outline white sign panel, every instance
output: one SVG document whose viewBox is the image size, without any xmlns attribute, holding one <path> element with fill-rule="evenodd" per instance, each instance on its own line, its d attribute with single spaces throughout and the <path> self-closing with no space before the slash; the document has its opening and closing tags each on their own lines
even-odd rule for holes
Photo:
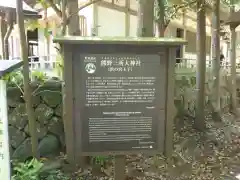
<svg viewBox="0 0 240 180">
<path fill-rule="evenodd" d="M 6 89 L 6 85 L 5 81 L 0 79 L 0 179 L 3 180 L 10 180 L 11 178 L 10 171 L 10 160 L 9 145 L 8 126 L 8 121 L 7 104 Z"/>
</svg>

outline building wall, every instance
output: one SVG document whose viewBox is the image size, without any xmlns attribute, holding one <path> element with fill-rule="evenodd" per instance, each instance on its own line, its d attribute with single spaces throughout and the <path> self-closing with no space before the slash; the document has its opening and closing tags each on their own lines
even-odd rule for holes
<svg viewBox="0 0 240 180">
<path fill-rule="evenodd" d="M 237 47 L 236 52 L 237 62 L 240 63 L 240 31 L 238 28 L 237 30 L 237 34 L 236 47 Z"/>
<path fill-rule="evenodd" d="M 129 28 L 127 31 L 125 22 L 126 20 L 126 13 L 122 12 L 112 9 L 101 6 L 91 5 L 81 10 L 79 13 L 80 16 L 84 16 L 86 19 L 86 35 L 91 36 L 95 30 L 98 36 L 124 36 L 128 35 L 132 37 L 136 36 L 137 32 L 137 15 L 130 15 L 129 24 Z M 177 28 L 187 28 L 186 38 L 189 44 L 186 47 L 186 52 L 188 55 L 185 57 L 195 59 L 196 57 L 196 27 L 196 23 L 187 17 L 185 26 L 183 26 L 183 18 L 179 16 L 179 18 L 171 21 L 165 32 L 165 37 L 176 37 L 176 32 Z M 38 29 L 39 41 L 39 56 L 47 56 L 47 47 L 43 29 Z M 57 21 L 54 23 L 59 24 L 59 20 L 56 20 L 57 18 L 53 9 L 49 8 L 48 13 L 49 19 L 52 21 Z M 208 34 L 206 45 L 207 55 L 211 54 L 210 53 L 211 42 L 210 37 L 209 27 L 207 27 L 207 36 Z M 14 52 L 14 56 L 20 54 L 17 52 L 18 46 L 18 35 L 13 33 L 12 32 L 12 36 L 14 36 Z M 130 8 L 133 10 L 137 10 L 137 1 L 130 1 Z M 50 53 L 55 54 L 57 53 L 51 40 L 50 41 Z M 124 7 L 125 5 L 124 0 L 119 0 L 118 3 L 119 6 Z M 53 35 L 55 35 L 56 29 L 53 29 Z M 104 0 L 107 2 L 111 2 L 111 0 Z M 78 0 L 84 2 L 88 0 Z M 156 34 L 158 34 L 157 29 L 156 30 Z M 56 24 L 55 28 L 58 26 Z"/>
<path fill-rule="evenodd" d="M 49 46 L 50 50 L 50 54 L 48 54 L 47 47 L 46 39 L 44 35 L 44 31 L 43 29 L 39 29 L 38 31 L 39 39 L 39 55 L 42 56 L 48 56 L 50 55 L 52 60 L 55 60 L 55 55 L 56 57 L 57 52 L 55 48 L 57 45 L 52 42 L 53 37 L 60 32 L 59 31 L 60 22 L 52 8 L 48 8 L 48 16 L 50 20 L 54 22 L 54 26 L 49 30 L 52 32 L 50 36 L 50 42 Z M 93 21 L 93 5 L 91 5 L 79 11 L 79 16 L 81 16 L 85 18 L 86 25 L 85 23 L 84 27 L 84 31 L 86 31 L 85 35 L 90 36 L 92 35 L 92 29 L 94 28 Z M 80 4 L 85 2 L 87 0 L 79 0 L 79 2 Z M 40 20 L 40 24 L 42 21 L 43 20 Z M 80 19 L 80 23 L 82 22 Z"/>
<path fill-rule="evenodd" d="M 15 58 L 21 57 L 20 56 L 20 41 L 19 34 L 18 30 L 17 25 L 15 25 L 10 36 L 8 40 L 9 46 L 9 57 L 10 59 Z"/>
<path fill-rule="evenodd" d="M 116 11 L 112 9 L 107 8 L 98 6 L 97 8 L 98 8 L 97 12 L 98 12 L 97 16 L 98 36 L 120 36 L 124 37 L 125 35 L 125 13 Z"/>
</svg>

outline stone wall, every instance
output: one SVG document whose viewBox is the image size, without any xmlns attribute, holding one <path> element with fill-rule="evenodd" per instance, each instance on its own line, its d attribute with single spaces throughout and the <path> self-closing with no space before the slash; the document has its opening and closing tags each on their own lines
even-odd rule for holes
<svg viewBox="0 0 240 180">
<path fill-rule="evenodd" d="M 53 155 L 61 150 L 64 145 L 64 134 L 62 116 L 62 103 L 61 84 L 54 82 L 50 82 L 42 85 L 33 85 L 33 102 L 36 120 L 37 120 L 37 134 L 39 142 L 38 148 L 41 156 L 48 156 Z M 10 147 L 11 155 L 12 159 L 16 159 L 25 160 L 31 153 L 30 135 L 29 130 L 26 111 L 24 102 L 21 91 L 18 87 L 8 87 L 7 93 L 8 101 L 9 130 L 10 140 Z"/>
<path fill-rule="evenodd" d="M 175 77 L 175 98 L 174 102 L 177 109 L 177 116 L 180 117 L 188 115 L 187 116 L 195 117 L 196 101 L 196 78 L 195 73 L 183 74 L 185 73 L 178 73 Z M 231 82 L 229 76 L 224 72 L 222 72 L 220 76 L 220 100 L 221 112 L 227 112 L 229 111 L 230 99 L 230 92 L 231 88 L 230 87 Z M 210 102 L 211 98 L 211 94 L 212 92 L 210 90 L 213 84 L 213 81 L 209 74 L 206 74 L 205 91 L 205 110 L 209 112 L 213 111 L 212 106 Z M 208 114 L 210 113 L 205 113 Z"/>
<path fill-rule="evenodd" d="M 58 82 L 49 82 L 39 86 L 33 85 L 33 101 L 38 131 L 39 147 L 40 155 L 45 157 L 59 152 L 64 146 L 64 134 L 62 116 L 62 103 L 61 84 Z M 8 95 L 9 128 L 10 136 L 10 146 L 12 159 L 18 159 L 23 160 L 27 158 L 31 153 L 30 136 L 27 123 L 27 115 L 25 110 L 25 106 L 21 91 L 18 87 L 8 87 L 7 95 Z M 196 79 L 195 74 L 177 74 L 175 84 L 175 106 L 177 110 L 177 117 L 189 115 L 193 117 L 195 116 L 196 88 Z M 221 83 L 221 104 L 222 110 L 229 106 L 229 100 L 230 98 L 229 93 L 226 89 L 227 84 L 223 76 Z M 208 103 L 209 95 L 208 90 L 210 87 L 212 82 L 210 79 L 206 81 L 206 108 L 208 111 Z"/>
</svg>

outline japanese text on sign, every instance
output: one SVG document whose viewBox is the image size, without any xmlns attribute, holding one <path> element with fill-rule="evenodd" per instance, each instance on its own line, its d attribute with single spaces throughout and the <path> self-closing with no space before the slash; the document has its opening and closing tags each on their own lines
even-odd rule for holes
<svg viewBox="0 0 240 180">
<path fill-rule="evenodd" d="M 139 67 L 141 66 L 141 62 L 139 58 L 140 57 L 134 56 L 132 57 L 123 58 L 121 57 L 102 57 L 101 63 L 101 67 L 105 67 L 109 69 L 107 70 L 110 72 L 128 72 L 133 71 L 134 66 L 135 67 Z"/>
</svg>

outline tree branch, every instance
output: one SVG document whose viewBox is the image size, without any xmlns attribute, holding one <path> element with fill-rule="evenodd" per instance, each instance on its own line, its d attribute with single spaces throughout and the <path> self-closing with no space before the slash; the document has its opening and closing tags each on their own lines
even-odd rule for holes
<svg viewBox="0 0 240 180">
<path fill-rule="evenodd" d="M 62 24 L 61 22 L 62 26 L 61 35 L 66 35 L 66 30 L 67 22 L 66 18 L 67 20 L 66 13 L 66 2 L 67 4 L 66 0 L 62 0 L 62 8 L 61 6 L 62 10 Z"/>
<path fill-rule="evenodd" d="M 66 21 L 70 21 L 69 20 L 73 15 L 78 14 L 78 12 L 87 7 L 95 3 L 102 1 L 103 0 L 91 0 L 91 1 L 85 4 L 80 7 L 79 7 L 78 11 L 74 13 L 69 15 Z"/>
<path fill-rule="evenodd" d="M 52 0 L 46 0 L 47 4 L 48 3 L 58 16 L 60 18 L 62 18 L 62 13 L 60 9 L 55 5 L 57 4 L 54 4 Z"/>
<path fill-rule="evenodd" d="M 188 3 L 184 3 L 179 5 L 175 5 L 173 6 L 174 10 L 174 12 L 170 17 L 170 19 L 174 18 L 175 15 L 176 17 L 176 15 L 180 9 L 188 7 L 198 2 L 196 1 L 198 0 L 194 0 Z"/>
</svg>

